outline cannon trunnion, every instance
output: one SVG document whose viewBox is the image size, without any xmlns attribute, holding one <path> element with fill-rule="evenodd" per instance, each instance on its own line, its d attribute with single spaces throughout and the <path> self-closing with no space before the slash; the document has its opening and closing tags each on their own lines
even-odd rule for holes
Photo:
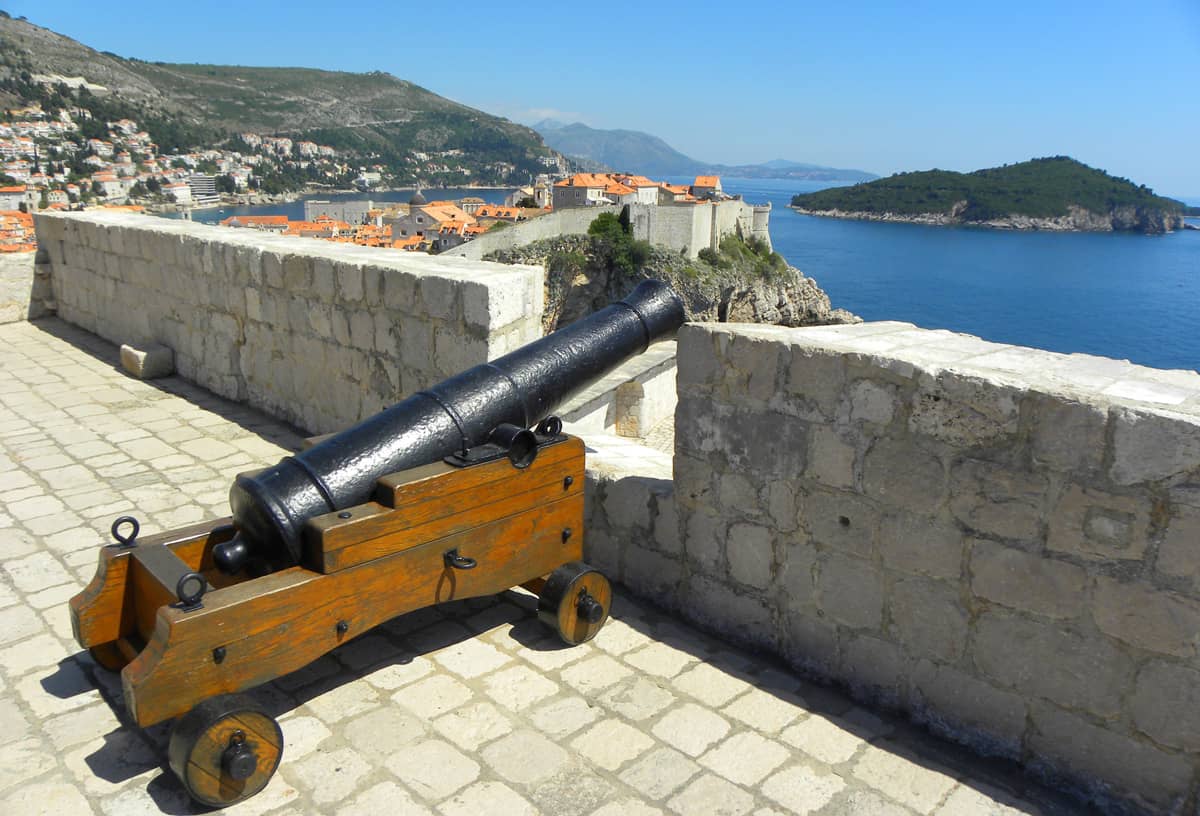
<svg viewBox="0 0 1200 816">
<path fill-rule="evenodd" d="M 648 280 L 626 299 L 489 364 L 473 368 L 260 472 L 239 475 L 231 491 L 232 517 L 139 539 L 137 521 L 125 516 L 112 524 L 116 543 L 102 547 L 97 574 L 69 604 L 75 638 L 103 668 L 119 672 L 129 716 L 143 728 L 177 717 L 168 750 L 169 765 L 194 799 L 209 806 L 224 806 L 246 799 L 264 788 L 281 761 L 284 740 L 272 714 L 242 692 L 295 670 L 395 616 L 447 601 L 492 595 L 520 585 L 537 595 L 537 616 L 570 645 L 595 637 L 608 617 L 612 594 L 606 577 L 583 562 L 585 447 L 548 414 L 567 397 L 683 323 L 684 309 L 666 284 Z"/>
</svg>

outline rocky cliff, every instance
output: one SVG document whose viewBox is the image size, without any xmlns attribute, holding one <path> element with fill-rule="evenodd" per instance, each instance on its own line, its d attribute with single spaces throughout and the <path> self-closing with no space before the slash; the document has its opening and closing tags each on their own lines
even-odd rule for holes
<svg viewBox="0 0 1200 816">
<path fill-rule="evenodd" d="M 547 270 L 544 327 L 547 332 L 571 322 L 627 294 L 640 279 L 657 278 L 670 282 L 684 300 L 688 320 L 702 322 L 745 322 L 774 324 L 792 327 L 862 322 L 861 318 L 845 310 L 832 308 L 829 297 L 816 282 L 795 268 L 782 263 L 763 275 L 763 266 L 739 260 L 726 252 L 711 256 L 716 262 L 688 258 L 662 248 L 651 248 L 646 259 L 630 271 L 622 271 L 609 264 L 599 243 L 591 236 L 564 236 L 490 254 L 486 260 L 541 265 Z"/>
</svg>

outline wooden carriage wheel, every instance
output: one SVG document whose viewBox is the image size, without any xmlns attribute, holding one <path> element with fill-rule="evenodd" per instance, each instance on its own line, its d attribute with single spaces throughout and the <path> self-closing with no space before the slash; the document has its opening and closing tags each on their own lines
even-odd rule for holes
<svg viewBox="0 0 1200 816">
<path fill-rule="evenodd" d="M 171 734 L 168 750 L 169 765 L 193 799 L 205 805 L 216 807 L 228 806 L 253 796 L 265 787 L 279 765 L 283 746 L 282 732 L 274 718 L 259 704 L 244 695 L 221 695 L 200 703 L 176 722 Z"/>
<path fill-rule="evenodd" d="M 552 572 L 539 593 L 538 617 L 548 626 L 555 631 L 564 642 L 574 645 L 588 641 L 596 635 L 607 619 L 611 605 L 611 587 L 606 577 L 600 572 L 580 560 L 562 565 Z"/>
</svg>

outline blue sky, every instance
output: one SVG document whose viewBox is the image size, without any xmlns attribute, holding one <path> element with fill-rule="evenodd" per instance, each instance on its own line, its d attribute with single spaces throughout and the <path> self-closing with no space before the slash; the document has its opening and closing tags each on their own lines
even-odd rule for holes
<svg viewBox="0 0 1200 816">
<path fill-rule="evenodd" d="M 97 48 L 149 60 L 303 66 L 353 71 L 384 70 L 458 101 L 529 124 L 545 115 L 600 127 L 645 130 L 700 160 L 744 164 L 780 158 L 882 173 L 932 168 L 966 170 L 1064 153 L 1167 194 L 1200 198 L 1200 0 L 955 2 L 770 2 L 542 2 L 438 4 L 399 2 L 141 2 L 100 3 L 69 0 L 0 1 L 0 7 Z"/>
</svg>

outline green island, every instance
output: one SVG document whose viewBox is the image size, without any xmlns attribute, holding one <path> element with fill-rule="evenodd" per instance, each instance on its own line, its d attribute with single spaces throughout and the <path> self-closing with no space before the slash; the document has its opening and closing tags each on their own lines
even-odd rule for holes
<svg viewBox="0 0 1200 816">
<path fill-rule="evenodd" d="M 1183 228 L 1184 203 L 1154 194 L 1149 188 L 1108 174 L 1069 157 L 1055 156 L 966 173 L 938 170 L 901 173 L 883 179 L 794 196 L 790 206 L 803 213 L 839 217 L 949 225 L 960 224 L 1015 229 L 1085 230 L 1090 231 L 1128 230 L 1156 234 Z"/>
</svg>

